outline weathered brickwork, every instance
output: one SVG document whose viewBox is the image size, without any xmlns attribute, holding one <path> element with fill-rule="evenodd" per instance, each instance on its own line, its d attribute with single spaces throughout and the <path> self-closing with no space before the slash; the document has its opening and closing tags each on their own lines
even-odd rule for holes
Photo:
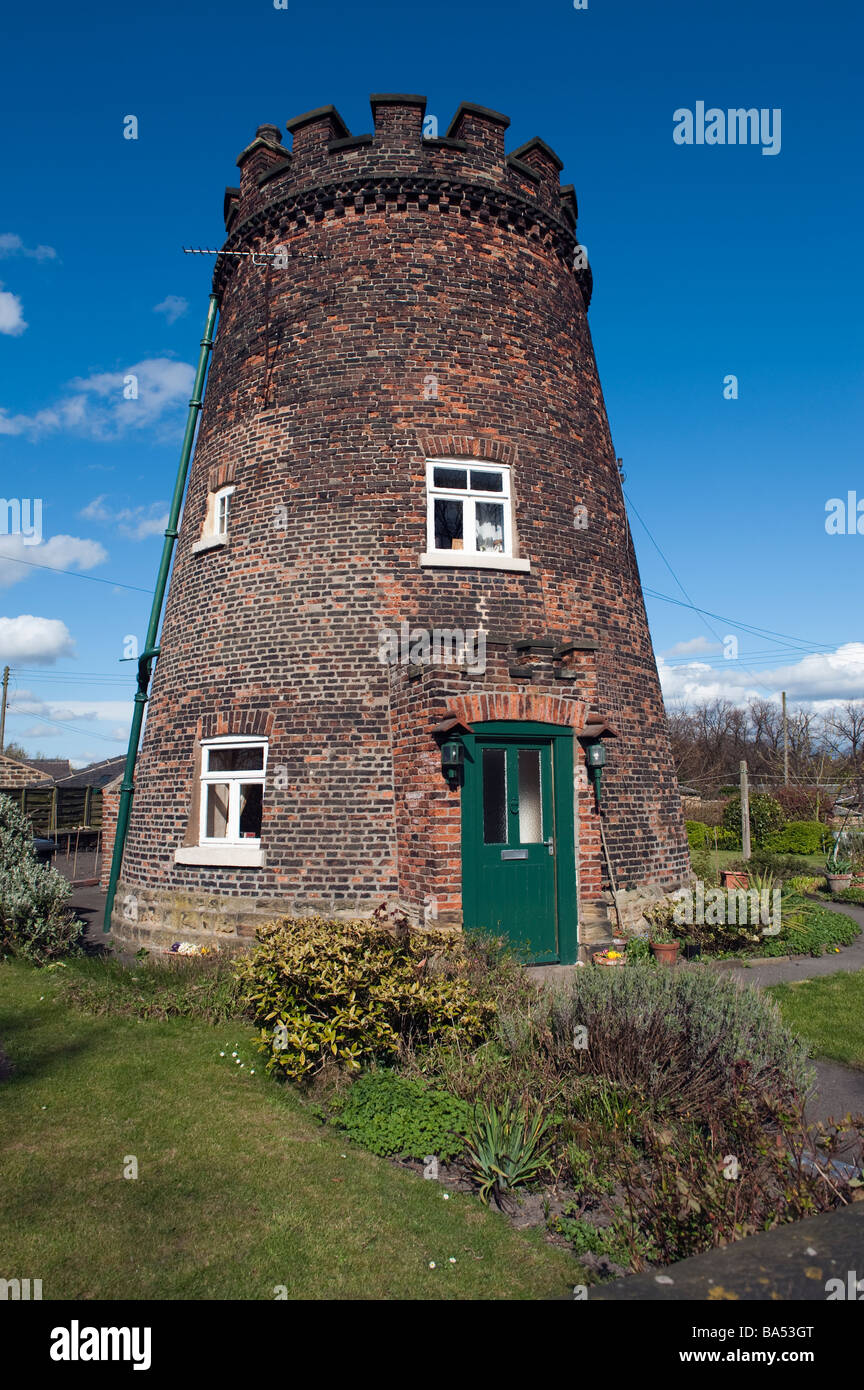
<svg viewBox="0 0 864 1390">
<path fill-rule="evenodd" d="M 434 727 L 449 717 L 541 718 L 579 730 L 598 717 L 614 729 L 604 781 L 604 824 L 618 887 L 677 884 L 686 874 L 686 844 L 644 604 L 587 321 L 591 272 L 574 268 L 576 197 L 559 183 L 560 160 L 538 139 L 505 156 L 506 117 L 464 104 L 441 139 L 422 138 L 423 98 L 373 96 L 374 133 L 353 137 L 329 106 L 288 123 L 290 153 L 275 126 L 263 126 L 240 158 L 240 187 L 226 190 L 227 251 L 269 253 L 272 259 L 220 255 L 214 273 L 220 319 L 161 637 L 114 920 L 115 936 L 163 942 L 165 933 L 214 932 L 241 942 L 261 916 L 280 910 L 369 913 L 381 900 L 402 903 L 420 920 L 433 899 L 441 920 L 458 926 L 461 916 L 459 797 L 443 779 Z M 517 554 L 530 560 L 530 572 L 420 566 L 426 546 L 426 460 L 432 456 L 506 463 L 511 469 Z M 270 741 L 262 834 L 263 868 L 231 868 L 174 863 L 175 850 L 191 842 L 201 740 L 219 733 L 261 734 Z M 379 661 L 379 633 L 407 621 L 414 627 L 482 629 L 489 635 L 486 673 L 428 666 L 418 678 Z M 596 812 L 577 737 L 577 886 L 581 904 L 596 903 L 607 885 Z M 198 550 L 212 491 L 232 484 L 227 542 Z"/>
</svg>

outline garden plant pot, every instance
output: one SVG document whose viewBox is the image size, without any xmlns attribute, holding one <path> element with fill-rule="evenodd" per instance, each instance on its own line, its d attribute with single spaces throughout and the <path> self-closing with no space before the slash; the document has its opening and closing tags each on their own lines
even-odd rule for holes
<svg viewBox="0 0 864 1390">
<path fill-rule="evenodd" d="M 592 957 L 595 964 L 609 967 L 624 966 L 626 963 L 626 957 L 623 953 L 610 959 L 606 951 L 594 952 Z"/>
<path fill-rule="evenodd" d="M 679 942 L 675 941 L 670 943 L 660 942 L 649 942 L 651 950 L 660 965 L 665 965 L 672 966 L 676 964 L 679 948 Z"/>
<path fill-rule="evenodd" d="M 735 870 L 721 870 L 722 887 L 727 888 L 734 888 L 747 889 L 749 886 L 749 876 L 747 872 Z"/>
<path fill-rule="evenodd" d="M 829 888 L 832 893 L 838 893 L 842 892 L 851 886 L 852 878 L 851 874 L 836 875 L 828 874 L 827 879 Z"/>
</svg>

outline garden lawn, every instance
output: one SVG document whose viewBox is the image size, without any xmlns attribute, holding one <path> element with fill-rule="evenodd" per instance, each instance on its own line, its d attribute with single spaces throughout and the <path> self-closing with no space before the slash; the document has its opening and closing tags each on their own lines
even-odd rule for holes
<svg viewBox="0 0 864 1390">
<path fill-rule="evenodd" d="M 864 1069 L 864 970 L 853 972 L 840 971 L 835 974 L 773 986 L 767 992 L 773 995 L 781 1010 L 786 1024 L 809 1043 L 814 1054 Z"/>
<path fill-rule="evenodd" d="M 40 1278 L 45 1299 L 273 1299 L 280 1285 L 295 1299 L 436 1299 L 545 1298 L 569 1294 L 577 1271 L 569 1254 L 544 1242 L 540 1232 L 519 1233 L 469 1195 L 443 1196 L 443 1188 L 358 1149 L 310 1116 L 291 1093 L 264 1074 L 247 1024 L 209 1025 L 183 1019 L 155 1022 L 78 1013 L 61 1001 L 60 970 L 41 971 L 15 961 L 0 963 L 0 1045 L 13 1069 L 0 1084 L 0 1145 L 3 1179 L 0 1195 L 0 1277 Z M 138 1158 L 138 1180 L 123 1178 L 127 1156 Z M 241 1069 L 229 1056 L 236 1046 L 246 1066 Z"/>
</svg>

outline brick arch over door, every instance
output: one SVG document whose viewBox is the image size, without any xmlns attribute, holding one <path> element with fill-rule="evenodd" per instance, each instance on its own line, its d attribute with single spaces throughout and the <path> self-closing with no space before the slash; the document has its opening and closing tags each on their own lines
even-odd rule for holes
<svg viewBox="0 0 864 1390">
<path fill-rule="evenodd" d="M 498 692 L 473 694 L 451 698 L 448 703 L 448 713 L 466 724 L 488 721 L 531 721 L 573 728 L 575 733 L 584 729 L 588 707 L 586 702 L 554 694 L 537 692 Z"/>
</svg>

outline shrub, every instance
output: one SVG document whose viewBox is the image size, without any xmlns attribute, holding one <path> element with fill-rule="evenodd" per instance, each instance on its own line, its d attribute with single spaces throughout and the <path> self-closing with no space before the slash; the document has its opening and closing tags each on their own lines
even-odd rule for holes
<svg viewBox="0 0 864 1390">
<path fill-rule="evenodd" d="M 262 1028 L 261 1049 L 271 1054 L 266 1067 L 295 1080 L 312 1075 L 330 1061 L 356 1071 L 366 1062 L 391 1060 L 406 1051 L 438 1040 L 469 1047 L 483 1037 L 494 1019 L 494 1006 L 488 997 L 479 998 L 467 976 L 469 962 L 458 938 L 410 930 L 404 921 L 391 931 L 378 920 L 340 921 L 314 917 L 301 919 L 289 918 L 257 930 L 258 944 L 248 956 L 238 959 L 234 967 L 243 986 L 244 1002 Z"/>
<path fill-rule="evenodd" d="M 770 835 L 781 828 L 785 822 L 785 814 L 779 803 L 767 793 L 755 793 L 750 797 L 749 814 L 752 845 L 758 847 L 763 846 Z M 723 824 L 725 828 L 740 835 L 741 819 L 741 805 L 740 796 L 733 796 L 726 804 L 723 814 Z"/>
<path fill-rule="evenodd" d="M 38 862 L 32 844 L 32 829 L 28 820 L 9 797 L 0 794 L 0 952 L 19 955 L 39 964 L 79 951 L 84 928 L 67 906 L 72 886 L 51 867 Z"/>
<path fill-rule="evenodd" d="M 629 1218 L 633 1238 L 631 1249 L 638 1259 L 641 1241 L 667 1264 L 782 1223 L 797 1220 L 855 1199 L 854 1165 L 863 1158 L 860 1126 L 850 1121 L 808 1133 L 801 1095 L 793 1095 L 773 1108 L 771 1132 L 767 1134 L 758 1115 L 746 1105 L 740 1106 L 737 1133 L 732 1137 L 690 1127 L 673 1134 L 664 1126 L 646 1119 L 640 1141 L 643 1163 L 632 1163 L 620 1152 L 613 1162 L 616 1177 L 627 1196 L 621 1208 Z M 847 1161 L 838 1166 L 831 1161 L 841 1152 Z"/>
<path fill-rule="evenodd" d="M 715 847 L 719 850 L 740 848 L 741 844 L 740 830 L 735 830 L 722 826 L 715 826 L 696 821 L 686 821 L 686 826 L 688 842 L 691 849 L 713 851 Z"/>
<path fill-rule="evenodd" d="M 817 855 L 830 849 L 831 835 L 819 821 L 789 821 L 785 826 L 769 835 L 765 842 L 765 847 L 770 853 L 807 855 Z"/>
<path fill-rule="evenodd" d="M 767 1114 L 776 1099 L 805 1088 L 809 1075 L 805 1047 L 787 1031 L 773 1002 L 710 969 L 664 970 L 638 963 L 623 970 L 580 970 L 567 990 L 549 993 L 547 1050 L 552 1051 L 560 1067 L 580 1069 L 640 1094 L 674 1114 L 704 1119 L 712 1124 L 731 1119 L 741 1100 L 741 1078 L 746 1076 L 748 1103 Z M 576 1051 L 572 1040 L 578 1027 L 586 1027 L 588 1048 Z"/>
<path fill-rule="evenodd" d="M 801 820 L 827 822 L 833 813 L 835 797 L 829 789 L 824 787 L 809 788 L 794 786 L 782 786 L 773 794 L 789 820 L 796 821 Z"/>
<path fill-rule="evenodd" d="M 420 1160 L 433 1155 L 446 1162 L 462 1152 L 471 1117 L 471 1109 L 466 1103 L 445 1092 L 428 1088 L 423 1082 L 402 1077 L 391 1071 L 382 1070 L 367 1073 L 354 1082 L 346 1096 L 333 1104 L 337 1112 L 336 1122 L 359 1145 L 380 1156 L 398 1155 Z"/>
<path fill-rule="evenodd" d="M 777 879 L 786 881 L 801 874 L 801 863 L 798 857 L 778 855 L 766 849 L 754 850 L 749 861 L 739 861 L 737 867 L 751 874 L 771 872 Z"/>
</svg>

